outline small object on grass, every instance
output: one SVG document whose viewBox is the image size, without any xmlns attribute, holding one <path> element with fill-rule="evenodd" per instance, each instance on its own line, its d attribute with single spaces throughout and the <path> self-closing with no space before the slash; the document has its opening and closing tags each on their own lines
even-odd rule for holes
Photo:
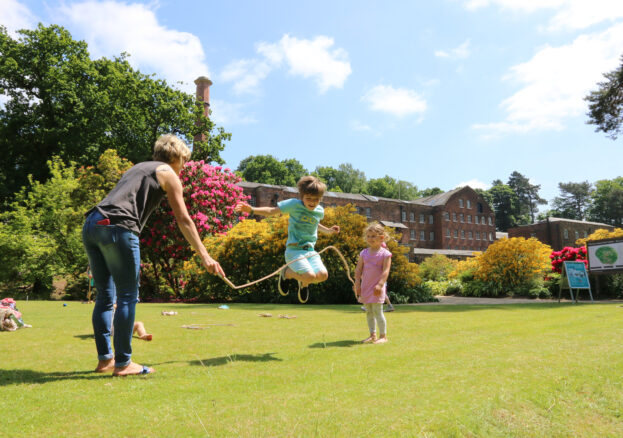
<svg viewBox="0 0 623 438">
<path fill-rule="evenodd" d="M 197 325 L 184 325 L 180 327 L 188 329 L 202 330 L 208 327 L 201 327 Z"/>
<path fill-rule="evenodd" d="M 66 307 L 68 305 L 65 303 L 63 303 L 63 307 Z"/>
<path fill-rule="evenodd" d="M 272 317 L 272 314 L 268 313 L 261 313 L 259 314 L 258 315 L 258 316 L 263 317 Z"/>
<path fill-rule="evenodd" d="M 164 311 L 164 309 L 161 313 L 161 315 L 168 316 L 173 316 L 179 314 L 175 311 Z"/>
<path fill-rule="evenodd" d="M 224 304 L 224 305 L 219 306 L 218 309 L 229 309 L 229 306 Z"/>
<path fill-rule="evenodd" d="M 298 317 L 294 315 L 291 316 L 287 315 L 280 315 L 282 314 L 278 315 L 280 317 L 278 318 L 289 319 L 294 319 Z"/>
</svg>

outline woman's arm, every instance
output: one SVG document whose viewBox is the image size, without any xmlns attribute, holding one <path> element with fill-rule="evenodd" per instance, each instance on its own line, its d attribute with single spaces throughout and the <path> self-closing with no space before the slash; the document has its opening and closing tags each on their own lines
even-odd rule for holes
<svg viewBox="0 0 623 438">
<path fill-rule="evenodd" d="M 329 228 L 319 223 L 318 225 L 318 229 L 321 233 L 326 234 L 335 234 L 339 233 L 340 229 L 340 227 L 336 225 L 333 226 Z"/>
<path fill-rule="evenodd" d="M 239 202 L 234 209 L 237 212 L 245 212 L 250 214 L 254 214 L 262 216 L 270 216 L 277 215 L 281 213 L 280 207 L 253 207 L 245 202 Z"/>
<path fill-rule="evenodd" d="M 167 195 L 168 201 L 172 209 L 181 232 L 201 259 L 203 265 L 208 272 L 217 275 L 226 276 L 219 263 L 210 256 L 202 242 L 196 227 L 189 214 L 183 199 L 183 188 L 179 178 L 171 168 L 171 170 L 159 172 L 159 180 L 163 189 Z"/>
</svg>

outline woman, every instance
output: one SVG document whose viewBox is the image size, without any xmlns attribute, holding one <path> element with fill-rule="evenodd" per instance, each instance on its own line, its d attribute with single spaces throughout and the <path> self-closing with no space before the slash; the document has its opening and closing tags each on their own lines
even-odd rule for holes
<svg viewBox="0 0 623 438">
<path fill-rule="evenodd" d="M 153 160 L 137 164 L 128 170 L 107 197 L 87 213 L 82 235 L 97 291 L 97 297 L 93 312 L 92 320 L 99 363 L 94 371 L 102 373 L 112 371 L 114 376 L 122 376 L 152 373 L 154 369 L 131 362 L 131 344 L 138 293 L 140 262 L 139 235 L 149 216 L 166 195 L 182 233 L 201 259 L 203 265 L 209 273 L 224 276 L 224 272 L 218 263 L 210 257 L 186 208 L 183 198 L 183 187 L 178 176 L 184 164 L 190 157 L 190 150 L 183 141 L 170 133 L 157 139 L 154 147 Z M 115 299 L 118 307 L 114 314 L 114 356 L 111 347 L 111 321 Z"/>
</svg>

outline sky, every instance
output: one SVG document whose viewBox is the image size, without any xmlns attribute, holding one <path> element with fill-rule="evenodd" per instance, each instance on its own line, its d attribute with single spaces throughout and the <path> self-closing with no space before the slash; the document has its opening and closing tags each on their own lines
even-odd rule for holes
<svg viewBox="0 0 623 438">
<path fill-rule="evenodd" d="M 177 0 L 142 1 L 0 0 L 0 21 L 15 38 L 17 29 L 37 27 L 37 23 L 63 25 L 75 39 L 87 41 L 92 58 L 112 57 L 126 51 L 133 66 L 145 74 L 153 73 L 186 92 L 195 93 L 194 78 L 207 75 L 213 82 L 210 92 L 213 121 L 233 134 L 221 156 L 232 170 L 247 156 L 269 154 L 281 160 L 295 157 L 308 169 L 350 163 L 370 179 L 388 176 L 414 183 L 419 189 L 438 187 L 445 191 L 464 185 L 487 189 L 496 178 L 505 182 L 514 170 L 541 186 L 540 195 L 549 201 L 560 194 L 557 183 L 606 180 L 621 176 L 622 140 L 613 141 L 587 123 L 585 96 L 603 79 L 603 74 L 618 67 L 623 50 L 623 0 L 330 0 L 195 1 Z"/>
</svg>

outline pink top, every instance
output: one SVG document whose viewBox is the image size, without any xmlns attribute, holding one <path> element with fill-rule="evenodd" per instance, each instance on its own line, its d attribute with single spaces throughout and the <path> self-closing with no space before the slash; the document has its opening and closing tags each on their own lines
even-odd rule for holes
<svg viewBox="0 0 623 438">
<path fill-rule="evenodd" d="M 360 258 L 363 263 L 361 286 L 361 303 L 383 303 L 385 300 L 386 288 L 386 284 L 384 284 L 380 295 L 374 295 L 374 289 L 381 277 L 383 272 L 383 263 L 386 258 L 392 257 L 392 253 L 385 248 L 381 247 L 377 252 L 373 252 L 368 248 L 364 249 L 360 254 Z"/>
</svg>

